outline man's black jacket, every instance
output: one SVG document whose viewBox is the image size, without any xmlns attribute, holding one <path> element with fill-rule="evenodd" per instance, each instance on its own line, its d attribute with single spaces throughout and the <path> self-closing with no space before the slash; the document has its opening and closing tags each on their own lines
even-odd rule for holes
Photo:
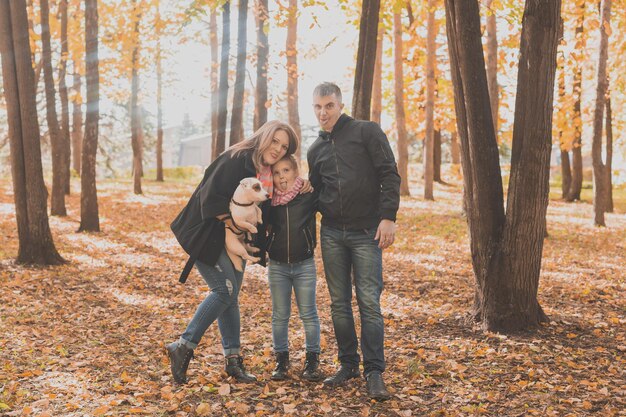
<svg viewBox="0 0 626 417">
<path fill-rule="evenodd" d="M 399 198 L 400 178 L 394 156 L 386 136 L 379 126 L 375 122 L 356 120 L 342 113 L 331 133 L 320 131 L 320 136 L 308 150 L 309 177 L 313 186 L 319 193 L 319 210 L 322 214 L 322 225 L 348 230 L 359 230 L 377 227 L 381 219 L 396 220 L 396 214 L 399 207 Z"/>
<path fill-rule="evenodd" d="M 205 171 L 204 177 L 196 189 L 185 207 L 174 220 L 171 224 L 171 229 L 182 247 L 191 257 L 181 274 L 180 281 L 184 282 L 196 260 L 212 266 L 216 264 L 219 257 L 224 248 L 225 229 L 223 223 L 217 220 L 216 216 L 229 213 L 229 204 L 233 194 L 242 179 L 249 177 L 256 177 L 256 169 L 252 160 L 252 151 L 245 151 L 233 157 L 230 152 L 223 152 Z"/>
<path fill-rule="evenodd" d="M 267 250 L 270 259 L 284 263 L 298 263 L 313 256 L 316 243 L 316 231 L 315 216 L 317 204 L 317 193 L 298 194 L 298 195 L 291 201 L 284 205 L 272 206 L 269 211 L 269 234 L 267 246 Z"/>
</svg>

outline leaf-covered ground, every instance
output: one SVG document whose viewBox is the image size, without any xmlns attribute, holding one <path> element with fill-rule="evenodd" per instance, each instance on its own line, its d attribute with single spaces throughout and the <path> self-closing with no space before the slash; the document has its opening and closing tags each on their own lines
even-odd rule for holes
<svg viewBox="0 0 626 417">
<path fill-rule="evenodd" d="M 303 359 L 303 332 L 295 307 L 291 325 L 292 379 L 284 382 L 269 381 L 272 365 L 269 292 L 264 268 L 254 266 L 247 269 L 241 301 L 244 354 L 249 368 L 260 378 L 257 384 L 243 385 L 226 378 L 216 325 L 209 328 L 190 365 L 190 383 L 181 387 L 173 384 L 163 346 L 177 338 L 208 289 L 195 271 L 185 286 L 176 282 L 185 258 L 167 227 L 193 190 L 195 183 L 144 183 L 145 196 L 134 196 L 130 182 L 100 182 L 99 197 L 103 233 L 76 234 L 79 222 L 78 189 L 68 199 L 69 217 L 50 219 L 57 247 L 69 263 L 61 267 L 37 268 L 16 266 L 17 236 L 10 180 L 0 180 L 0 415 L 20 416 L 225 415 L 326 415 L 341 416 L 482 415 L 499 416 L 626 415 L 625 326 L 626 207 L 618 206 L 615 214 L 607 214 L 608 229 L 592 227 L 592 204 L 551 201 L 539 297 L 552 322 L 531 333 L 508 336 L 486 333 L 467 321 L 473 293 L 473 281 L 465 222 L 461 214 L 461 190 L 458 184 L 436 187 L 436 202 L 422 201 L 420 184 L 413 184 L 413 197 L 404 199 L 399 216 L 397 244 L 385 252 L 385 290 L 382 301 L 386 325 L 387 382 L 394 398 L 382 404 L 367 400 L 363 379 L 333 391 L 298 378 Z M 318 304 L 322 324 L 322 367 L 327 374 L 334 371 L 336 351 L 322 266 L 318 256 Z"/>
</svg>

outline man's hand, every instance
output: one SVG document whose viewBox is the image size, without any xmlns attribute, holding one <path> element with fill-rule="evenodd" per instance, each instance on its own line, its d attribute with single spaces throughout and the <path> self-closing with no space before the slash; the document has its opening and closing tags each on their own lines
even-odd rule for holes
<svg viewBox="0 0 626 417">
<path fill-rule="evenodd" d="M 375 240 L 379 240 L 378 248 L 385 249 L 393 244 L 395 236 L 395 231 L 396 225 L 392 220 L 382 219 L 379 225 L 375 236 Z"/>
<path fill-rule="evenodd" d="M 309 193 L 314 191 L 314 189 L 309 180 L 305 179 L 304 179 L 302 187 L 299 193 L 300 194 L 304 194 Z"/>
</svg>

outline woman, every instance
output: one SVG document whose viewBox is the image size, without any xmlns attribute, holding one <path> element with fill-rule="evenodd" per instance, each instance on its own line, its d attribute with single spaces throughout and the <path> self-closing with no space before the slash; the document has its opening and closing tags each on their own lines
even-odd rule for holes
<svg viewBox="0 0 626 417">
<path fill-rule="evenodd" d="M 206 169 L 204 177 L 187 204 L 170 226 L 181 246 L 191 256 L 179 280 L 183 282 L 194 264 L 211 290 L 197 309 L 194 316 L 179 339 L 167 346 L 173 378 L 178 383 L 185 383 L 187 369 L 194 350 L 208 327 L 217 319 L 226 362 L 225 371 L 239 382 L 255 382 L 257 377 L 246 372 L 240 352 L 240 317 L 238 297 L 244 274 L 235 269 L 226 252 L 224 244 L 224 227 L 235 228 L 229 215 L 229 204 L 233 194 L 241 179 L 248 177 L 258 177 L 271 194 L 272 182 L 271 166 L 287 155 L 293 154 L 299 145 L 299 140 L 294 131 L 289 125 L 278 121 L 270 121 L 257 130 L 250 138 L 231 147 L 223 153 Z"/>
<path fill-rule="evenodd" d="M 291 305 L 292 291 L 295 296 L 300 317 L 305 331 L 306 359 L 301 375 L 304 380 L 319 381 L 324 378 L 319 369 L 320 341 L 320 324 L 316 304 L 316 286 L 317 278 L 314 257 L 315 241 L 315 216 L 317 204 L 317 195 L 312 193 L 300 193 L 306 181 L 299 177 L 298 164 L 293 155 L 287 155 L 272 167 L 274 183 L 274 189 L 269 218 L 269 237 L 267 247 L 269 258 L 268 278 L 272 302 L 272 334 L 276 363 L 272 376 L 272 380 L 283 380 L 288 377 L 289 359 L 288 326 L 291 313 Z"/>
</svg>

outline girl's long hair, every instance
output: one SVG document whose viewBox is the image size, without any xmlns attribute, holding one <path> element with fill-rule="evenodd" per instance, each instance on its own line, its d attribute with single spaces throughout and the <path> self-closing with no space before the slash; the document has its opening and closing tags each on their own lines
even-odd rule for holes
<svg viewBox="0 0 626 417">
<path fill-rule="evenodd" d="M 277 120 L 273 120 L 267 122 L 263 125 L 247 139 L 228 148 L 225 152 L 231 152 L 231 156 L 236 156 L 247 150 L 253 150 L 252 159 L 258 173 L 263 165 L 262 156 L 265 151 L 269 148 L 277 131 L 281 130 L 287 133 L 289 140 L 289 147 L 287 151 L 287 155 L 293 155 L 298 147 L 300 141 L 292 127 L 288 124 Z"/>
</svg>

